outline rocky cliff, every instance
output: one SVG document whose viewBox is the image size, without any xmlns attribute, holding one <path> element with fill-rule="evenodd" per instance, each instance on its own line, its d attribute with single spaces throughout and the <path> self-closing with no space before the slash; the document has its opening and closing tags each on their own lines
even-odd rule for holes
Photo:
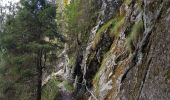
<svg viewBox="0 0 170 100">
<path fill-rule="evenodd" d="M 97 0 L 95 4 L 99 6 L 98 11 L 100 12 L 96 18 L 95 26 L 91 30 L 89 34 L 89 38 L 87 43 L 87 47 L 83 48 L 83 54 L 77 56 L 77 60 L 70 76 L 74 76 L 73 78 L 76 90 L 77 95 L 75 96 L 84 97 L 77 100 L 83 99 L 88 100 L 154 100 L 170 100 L 170 28 L 170 0 Z"/>
</svg>

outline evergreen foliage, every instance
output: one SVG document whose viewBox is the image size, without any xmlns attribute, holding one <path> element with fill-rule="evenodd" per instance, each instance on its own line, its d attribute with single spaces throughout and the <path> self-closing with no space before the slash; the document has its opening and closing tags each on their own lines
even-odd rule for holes
<svg viewBox="0 0 170 100">
<path fill-rule="evenodd" d="M 63 42 L 64 40 L 63 36 L 57 32 L 55 17 L 56 19 L 56 6 L 52 4 L 51 4 L 45 0 L 21 0 L 20 3 L 21 3 L 21 7 L 20 7 L 15 15 L 8 15 L 5 22 L 4 27 L 1 31 L 0 34 L 0 78 L 2 82 L 0 82 L 0 99 L 4 98 L 8 100 L 34 100 L 36 96 L 40 95 L 37 99 L 38 100 L 42 99 L 41 98 L 41 92 L 38 93 L 38 91 L 41 91 L 42 73 L 43 68 L 46 67 L 46 63 L 47 59 L 49 59 L 51 52 L 57 50 L 57 49 L 62 46 L 58 46 L 59 42 Z"/>
</svg>

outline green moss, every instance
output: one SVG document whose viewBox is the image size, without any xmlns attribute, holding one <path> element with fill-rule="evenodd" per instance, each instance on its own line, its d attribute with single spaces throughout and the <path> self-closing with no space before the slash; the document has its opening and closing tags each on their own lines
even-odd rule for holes
<svg viewBox="0 0 170 100">
<path fill-rule="evenodd" d="M 100 28 L 97 32 L 94 39 L 93 48 L 96 48 L 96 46 L 101 40 L 103 33 L 108 30 L 109 26 L 113 25 L 115 21 L 114 17 L 113 19 L 111 19 Z"/>
<path fill-rule="evenodd" d="M 94 42 L 94 46 L 95 48 L 98 43 L 99 43 L 104 32 L 107 31 L 110 26 L 112 27 L 110 29 L 109 32 L 110 37 L 114 38 L 112 37 L 116 36 L 117 38 L 123 25 L 125 21 L 125 17 L 123 16 L 116 16 L 116 17 L 110 20 L 100 28 L 96 34 Z M 110 49 L 104 56 L 100 67 L 98 71 L 93 79 L 93 84 L 96 90 L 96 95 L 98 95 L 99 89 L 99 81 L 101 73 L 105 67 L 106 66 L 106 62 L 107 62 L 112 52 L 112 49 L 116 46 L 113 44 Z"/>
<path fill-rule="evenodd" d="M 137 40 L 139 37 L 139 36 L 143 31 L 143 21 L 141 20 L 137 22 L 132 26 L 132 27 L 131 31 L 128 37 L 127 38 L 126 43 L 129 50 L 131 51 L 131 47 L 132 43 L 131 45 L 132 42 Z"/>
<path fill-rule="evenodd" d="M 120 30 L 123 25 L 125 21 L 125 17 L 123 16 L 118 17 L 115 21 L 115 25 L 113 25 L 113 29 L 112 27 L 110 34 L 111 37 L 115 36 L 119 37 L 118 36 L 120 32 Z"/>
<path fill-rule="evenodd" d="M 140 10 L 142 10 L 142 0 L 137 0 L 137 3 Z"/>
<path fill-rule="evenodd" d="M 64 85 L 65 89 L 69 92 L 73 92 L 74 90 L 73 85 L 67 81 L 63 81 L 63 82 L 60 81 L 55 77 L 51 79 L 42 89 L 42 100 L 54 100 L 56 96 L 60 96 L 59 89 L 58 85 L 61 83 Z"/>
<path fill-rule="evenodd" d="M 61 82 L 57 80 L 58 79 L 54 77 L 53 79 L 52 79 L 43 87 L 42 92 L 42 100 L 54 100 L 55 98 L 55 97 L 59 91 L 58 84 Z"/>
<path fill-rule="evenodd" d="M 170 70 L 168 70 L 165 75 L 165 78 L 169 80 L 170 78 Z"/>
<path fill-rule="evenodd" d="M 115 19 L 112 19 L 110 20 L 105 24 L 98 30 L 97 34 L 100 34 L 106 31 L 111 24 L 113 24 L 113 23 Z"/>
<path fill-rule="evenodd" d="M 93 85 L 95 89 L 95 93 L 98 97 L 99 93 L 99 83 L 100 75 L 102 68 L 100 68 L 99 71 L 98 71 L 93 79 Z"/>
<path fill-rule="evenodd" d="M 67 81 L 64 81 L 63 83 L 65 88 L 66 88 L 67 91 L 73 92 L 74 90 L 74 88 L 72 84 Z"/>
<path fill-rule="evenodd" d="M 129 5 L 130 4 L 132 0 L 124 0 L 124 4 Z"/>
<path fill-rule="evenodd" d="M 111 54 L 110 49 L 104 56 L 100 67 L 98 71 L 93 79 L 93 84 L 96 90 L 96 95 L 100 95 L 98 94 L 99 92 L 99 82 L 100 76 L 102 72 L 106 65 L 106 63 L 108 60 Z"/>
<path fill-rule="evenodd" d="M 110 32 L 109 33 L 110 37 L 118 36 L 120 32 L 121 27 L 124 23 L 125 21 L 125 17 L 123 16 L 118 16 L 114 18 L 113 18 L 110 20 L 99 29 L 96 34 L 94 39 L 93 48 L 96 48 L 96 46 L 101 40 L 103 33 L 108 30 L 111 25 L 112 27 L 111 29 L 110 27 Z"/>
<path fill-rule="evenodd" d="M 72 56 L 71 56 L 69 60 L 69 66 L 71 66 L 75 65 L 76 59 L 76 57 Z"/>
<path fill-rule="evenodd" d="M 130 37 L 133 38 L 137 37 L 139 33 L 143 31 L 143 21 L 141 20 L 137 22 L 136 22 L 134 26 L 132 27 L 132 31 Z"/>
</svg>

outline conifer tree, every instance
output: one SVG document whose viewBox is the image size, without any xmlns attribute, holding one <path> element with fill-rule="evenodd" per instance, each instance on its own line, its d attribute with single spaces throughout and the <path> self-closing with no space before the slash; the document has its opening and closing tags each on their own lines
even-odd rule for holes
<svg viewBox="0 0 170 100">
<path fill-rule="evenodd" d="M 21 0 L 21 7 L 20 7 L 15 15 L 11 15 L 7 16 L 7 18 L 3 31 L 0 32 L 0 47 L 1 57 L 0 68 L 1 72 L 0 73 L 0 78 L 5 81 L 2 82 L 4 83 L 0 83 L 0 88 L 4 84 L 9 84 L 9 86 L 4 86 L 7 88 L 3 88 L 0 92 L 6 95 L 5 97 L 8 97 L 8 99 L 11 99 L 11 97 L 15 100 L 14 97 L 17 98 L 21 98 L 21 100 L 34 100 L 36 96 L 36 100 L 41 100 L 41 96 L 42 72 L 43 68 L 46 67 L 46 63 L 49 56 L 47 55 L 52 51 L 57 49 L 60 47 L 56 41 L 63 42 L 64 40 L 61 34 L 58 33 L 57 30 L 55 18 L 56 18 L 56 9 L 55 5 L 51 4 L 45 0 Z M 9 95 L 13 95 L 13 97 L 11 96 L 7 96 Z M 22 98 L 24 97 L 25 99 Z"/>
</svg>

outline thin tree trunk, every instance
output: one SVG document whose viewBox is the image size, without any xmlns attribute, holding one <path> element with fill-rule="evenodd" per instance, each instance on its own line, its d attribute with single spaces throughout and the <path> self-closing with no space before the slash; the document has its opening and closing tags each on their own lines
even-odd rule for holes
<svg viewBox="0 0 170 100">
<path fill-rule="evenodd" d="M 42 67 L 43 69 L 42 64 L 42 52 L 43 54 L 42 50 L 39 50 L 37 58 L 37 68 L 38 76 L 37 83 L 38 81 L 37 86 L 37 100 L 41 100 L 41 96 L 42 86 L 41 87 L 42 83 Z"/>
</svg>

